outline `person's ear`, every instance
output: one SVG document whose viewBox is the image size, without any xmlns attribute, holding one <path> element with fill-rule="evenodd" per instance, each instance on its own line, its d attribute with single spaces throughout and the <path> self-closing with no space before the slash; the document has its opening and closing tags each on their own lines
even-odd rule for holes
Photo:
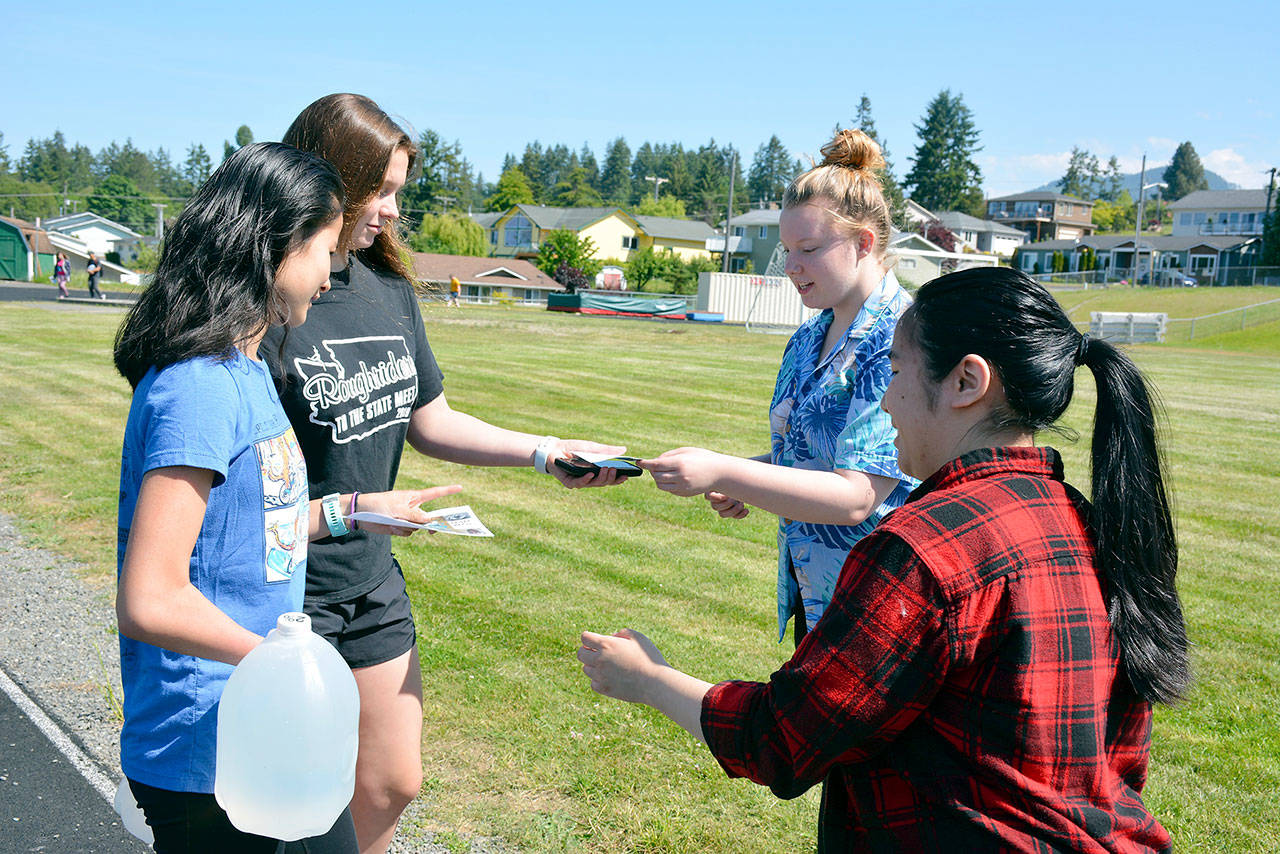
<svg viewBox="0 0 1280 854">
<path fill-rule="evenodd" d="M 874 247 L 875 239 L 874 233 L 868 228 L 863 228 L 859 230 L 857 246 L 857 251 L 859 258 L 869 256 L 872 252 Z"/>
<path fill-rule="evenodd" d="M 948 390 L 949 405 L 956 409 L 963 409 L 979 403 L 985 399 L 995 380 L 993 372 L 987 360 L 975 354 L 968 354 L 959 361 L 948 376 L 944 384 Z"/>
</svg>

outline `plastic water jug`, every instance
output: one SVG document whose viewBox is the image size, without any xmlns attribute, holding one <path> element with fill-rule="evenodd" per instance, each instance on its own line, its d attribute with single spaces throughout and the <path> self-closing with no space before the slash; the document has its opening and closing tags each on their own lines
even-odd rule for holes
<svg viewBox="0 0 1280 854">
<path fill-rule="evenodd" d="M 310 630 L 310 617 L 293 611 L 279 617 L 276 628 L 240 662 L 227 681 L 219 704 L 216 749 L 215 796 L 234 826 L 243 831 L 289 842 L 328 832 L 352 798 L 358 742 L 359 701 L 357 687 L 349 667 L 332 646 Z"/>
<path fill-rule="evenodd" d="M 148 845 L 152 845 L 154 841 L 152 828 L 146 823 L 145 815 L 138 805 L 130 787 L 127 778 L 122 778 L 117 788 L 113 801 L 113 807 L 122 820 L 122 825 L 126 831 Z"/>
</svg>

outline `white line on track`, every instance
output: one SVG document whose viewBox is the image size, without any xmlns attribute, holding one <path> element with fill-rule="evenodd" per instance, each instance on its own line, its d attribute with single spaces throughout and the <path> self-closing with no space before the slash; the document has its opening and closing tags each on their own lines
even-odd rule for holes
<svg viewBox="0 0 1280 854">
<path fill-rule="evenodd" d="M 25 714 L 110 805 L 114 802 L 115 787 L 93 762 L 48 715 L 0 668 L 0 688 Z"/>
</svg>

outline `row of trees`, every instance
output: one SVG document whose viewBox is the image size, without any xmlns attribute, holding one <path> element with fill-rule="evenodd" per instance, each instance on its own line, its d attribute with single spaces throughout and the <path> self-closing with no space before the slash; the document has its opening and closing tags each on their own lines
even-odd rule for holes
<svg viewBox="0 0 1280 854">
<path fill-rule="evenodd" d="M 45 139 L 30 139 L 18 158 L 11 158 L 3 136 L 0 132 L 0 210 L 25 220 L 87 210 L 91 210 L 145 234 L 154 230 L 159 204 L 165 205 L 164 214 L 168 219 L 180 211 L 188 196 L 212 173 L 213 159 L 202 144 L 190 145 L 183 160 L 176 163 L 164 147 L 149 152 L 136 147 L 130 138 L 123 145 L 113 142 L 96 153 L 79 143 L 69 145 L 60 130 Z M 252 131 L 243 125 L 235 133 L 235 142 L 224 142 L 224 156 L 253 141 Z"/>
<path fill-rule="evenodd" d="M 481 210 L 501 210 L 519 202 L 571 206 L 617 205 L 634 213 L 700 218 L 712 224 L 723 219 L 732 180 L 736 212 L 779 202 L 788 183 L 805 167 L 774 134 L 758 147 L 749 161 L 732 146 L 709 140 L 701 146 L 646 141 L 633 151 L 623 136 L 610 141 L 599 160 L 588 144 L 574 150 L 563 144 L 528 143 L 521 155 L 507 154 L 498 180 L 491 184 L 468 160 L 459 141 L 450 142 L 430 128 L 418 138 L 420 164 L 401 198 L 410 229 L 416 229 L 428 214 Z M 89 209 L 146 233 L 155 227 L 156 203 L 168 205 L 164 215 L 171 218 L 215 165 L 204 145 L 192 143 L 179 163 L 162 147 L 150 152 L 136 147 L 131 139 L 110 145 L 95 154 L 82 144 L 69 144 L 59 130 L 49 138 L 29 140 L 20 157 L 11 160 L 0 133 L 0 203 L 24 219 Z M 907 176 L 899 183 L 890 164 L 880 176 L 900 227 L 906 191 L 929 209 L 981 212 L 981 173 L 974 160 L 980 134 L 961 96 L 944 89 L 928 106 L 916 129 L 920 138 Z M 862 95 L 852 122 L 882 144 L 888 161 L 887 145 L 876 131 L 869 98 Z M 223 158 L 254 139 L 250 128 L 241 125 L 231 141 L 224 142 Z"/>
</svg>

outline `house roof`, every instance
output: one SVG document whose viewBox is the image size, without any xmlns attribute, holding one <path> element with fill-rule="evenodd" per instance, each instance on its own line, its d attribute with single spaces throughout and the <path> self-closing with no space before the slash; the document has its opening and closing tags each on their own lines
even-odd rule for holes
<svg viewBox="0 0 1280 854">
<path fill-rule="evenodd" d="M 730 218 L 730 224 L 734 226 L 778 225 L 782 211 L 779 207 L 772 209 L 754 209 Z"/>
<path fill-rule="evenodd" d="M 504 215 L 505 211 L 498 211 L 494 212 L 488 212 L 470 215 L 472 220 L 486 229 L 491 227 Z"/>
<path fill-rule="evenodd" d="M 1168 205 L 1169 209 L 1197 209 L 1210 208 L 1219 210 L 1224 209 L 1266 210 L 1267 192 L 1264 188 L 1253 190 L 1203 190 L 1195 191 Z"/>
<path fill-rule="evenodd" d="M 1026 236 L 1023 231 L 989 220 L 982 219 L 957 211 L 948 211 L 935 214 L 934 218 L 940 222 L 944 227 L 952 231 L 963 230 L 969 230 L 977 232 L 988 232 L 998 235 L 1021 238 Z"/>
<path fill-rule="evenodd" d="M 1235 235 L 1198 236 L 1194 235 L 1141 235 L 1142 250 L 1152 249 L 1156 251 L 1185 251 L 1198 246 L 1207 246 L 1218 251 L 1224 251 L 1257 239 L 1258 238 Z M 1086 247 L 1099 251 L 1110 251 L 1122 246 L 1132 247 L 1134 236 L 1130 234 L 1108 234 L 1085 237 L 1078 240 L 1060 239 L 1024 244 L 1020 249 L 1038 251 L 1071 250 Z"/>
<path fill-rule="evenodd" d="M 67 232 L 89 225 L 99 225 L 119 232 L 126 236 L 141 237 L 141 235 L 126 226 L 95 213 L 87 211 L 58 217 L 54 217 L 44 220 L 42 224 L 47 228 L 54 231 Z"/>
<path fill-rule="evenodd" d="M 1031 191 L 1022 193 L 988 198 L 987 202 L 1020 201 L 1068 201 L 1093 206 L 1095 202 L 1083 200 L 1077 197 L 1051 191 Z"/>
<path fill-rule="evenodd" d="M 433 283 L 447 283 L 452 276 L 457 276 L 461 283 L 475 285 L 515 285 L 521 287 L 530 287 L 560 289 L 560 285 L 528 261 L 518 259 L 451 255 L 413 252 L 412 256 L 414 271 L 421 280 Z"/>
<path fill-rule="evenodd" d="M 578 231 L 615 213 L 620 213 L 627 216 L 619 207 L 585 207 L 565 208 L 526 204 L 520 204 L 515 206 L 539 228 L 545 230 L 567 230 Z"/>
<path fill-rule="evenodd" d="M 5 222 L 19 229 L 29 248 L 39 254 L 54 254 L 56 251 L 50 241 L 47 231 L 42 228 L 37 228 L 32 222 L 0 215 L 0 220 Z"/>
<path fill-rule="evenodd" d="M 703 242 L 709 237 L 715 236 L 715 231 L 702 220 L 692 220 L 644 215 L 634 215 L 633 217 L 645 233 L 654 238 Z"/>
</svg>

